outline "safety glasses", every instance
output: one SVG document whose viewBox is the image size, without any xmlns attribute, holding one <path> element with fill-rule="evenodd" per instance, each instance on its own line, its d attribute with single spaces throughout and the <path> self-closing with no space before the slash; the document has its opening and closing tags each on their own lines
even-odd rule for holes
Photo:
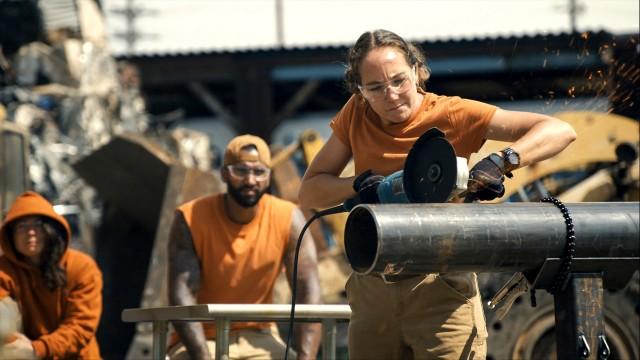
<svg viewBox="0 0 640 360">
<path fill-rule="evenodd" d="M 358 85 L 358 88 L 364 97 L 370 100 L 380 100 L 384 99 L 388 90 L 394 94 L 402 94 L 408 91 L 411 87 L 412 82 L 414 81 L 415 65 L 409 74 L 401 73 L 389 81 L 367 85 Z"/>
<path fill-rule="evenodd" d="M 228 165 L 227 168 L 230 174 L 235 178 L 239 179 L 243 179 L 248 177 L 252 174 L 256 181 L 263 181 L 269 178 L 270 174 L 270 169 L 262 166 L 256 167 L 248 167 L 244 165 Z"/>
</svg>

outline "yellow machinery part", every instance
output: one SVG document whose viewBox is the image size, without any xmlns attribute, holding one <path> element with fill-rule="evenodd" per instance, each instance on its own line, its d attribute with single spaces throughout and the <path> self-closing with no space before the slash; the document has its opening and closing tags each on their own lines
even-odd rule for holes
<svg viewBox="0 0 640 360">
<path fill-rule="evenodd" d="M 622 143 L 638 144 L 640 131 L 639 122 L 620 115 L 587 111 L 559 112 L 555 117 L 567 122 L 574 128 L 577 134 L 577 139 L 558 155 L 533 165 L 516 170 L 513 178 L 505 180 L 505 194 L 501 199 L 506 199 L 525 186 L 548 175 L 562 171 L 575 170 L 588 165 L 600 162 L 616 162 L 615 148 Z M 481 159 L 494 152 L 498 152 L 511 144 L 510 143 L 488 140 L 478 152 L 472 155 L 469 164 L 470 168 Z"/>
<path fill-rule="evenodd" d="M 274 154 L 272 158 L 272 185 L 278 196 L 286 200 L 296 203 L 298 202 L 298 194 L 301 182 L 301 178 L 295 164 L 290 158 L 300 147 L 298 141 L 280 149 L 272 145 L 272 154 Z M 328 245 L 322 230 L 322 226 L 320 221 L 315 221 L 310 225 L 309 230 L 312 235 L 317 251 L 321 258 L 328 249 Z M 309 209 L 302 209 L 306 219 L 310 219 L 313 214 Z"/>
<path fill-rule="evenodd" d="M 299 141 L 302 148 L 307 168 L 309 165 L 320 150 L 324 144 L 324 140 L 318 132 L 314 130 L 305 130 L 300 136 Z M 334 235 L 336 242 L 343 251 L 344 249 L 344 230 L 348 213 L 340 213 L 323 217 L 323 219 L 330 227 Z M 354 168 L 353 163 L 351 160 L 340 175 L 343 177 L 347 177 L 354 176 Z"/>
</svg>

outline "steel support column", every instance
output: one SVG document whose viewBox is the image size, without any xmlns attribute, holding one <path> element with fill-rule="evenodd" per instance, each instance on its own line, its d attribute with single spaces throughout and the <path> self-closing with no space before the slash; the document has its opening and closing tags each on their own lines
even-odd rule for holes
<svg viewBox="0 0 640 360">
<path fill-rule="evenodd" d="M 229 359 L 229 348 L 230 324 L 230 320 L 225 317 L 218 317 L 215 319 L 216 323 L 216 340 L 215 357 L 216 359 L 227 360 Z"/>
<path fill-rule="evenodd" d="M 336 359 L 336 319 L 327 318 L 322 320 L 322 359 Z"/>
<path fill-rule="evenodd" d="M 153 322 L 153 340 L 152 353 L 153 359 L 164 359 L 166 354 L 166 341 L 167 337 L 168 325 L 167 321 L 158 320 Z"/>
<path fill-rule="evenodd" d="M 236 76 L 235 80 L 236 86 L 236 95 L 237 101 L 236 108 L 237 119 L 239 122 L 234 128 L 241 133 L 250 133 L 261 137 L 269 142 L 272 130 L 276 127 L 273 111 L 273 97 L 270 74 L 270 69 L 268 65 L 255 63 L 248 59 L 244 62 L 239 62 L 236 66 Z"/>
<path fill-rule="evenodd" d="M 601 273 L 582 273 L 573 275 L 565 289 L 554 296 L 554 303 L 556 327 L 556 341 L 558 359 L 606 359 L 610 351 L 606 342 L 603 311 L 603 281 Z"/>
</svg>

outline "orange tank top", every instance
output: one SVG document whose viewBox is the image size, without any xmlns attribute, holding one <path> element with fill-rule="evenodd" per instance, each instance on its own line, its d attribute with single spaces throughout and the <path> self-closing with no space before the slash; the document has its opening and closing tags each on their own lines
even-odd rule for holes
<svg viewBox="0 0 640 360">
<path fill-rule="evenodd" d="M 272 302 L 272 294 L 275 282 L 282 269 L 284 255 L 289 240 L 292 216 L 295 204 L 266 194 L 259 200 L 257 214 L 249 224 L 238 224 L 231 221 L 225 213 L 223 194 L 217 194 L 196 199 L 181 206 L 177 209 L 182 212 L 191 232 L 195 251 L 200 261 L 201 269 L 201 278 L 200 289 L 197 295 L 197 302 L 201 304 L 224 303 L 264 304 Z M 245 323 L 233 322 L 231 328 L 267 328 L 271 323 Z M 215 338 L 215 324 L 208 322 L 203 324 L 206 338 Z"/>
<path fill-rule="evenodd" d="M 406 157 L 414 143 L 424 132 L 433 127 L 439 128 L 454 148 L 457 156 L 467 158 L 474 152 L 478 151 L 483 144 L 489 123 L 497 108 L 489 104 L 457 97 L 440 96 L 432 93 L 424 93 L 424 99 L 417 113 L 406 122 L 383 127 L 378 116 L 360 95 L 353 95 L 331 122 L 333 134 L 351 150 L 357 175 L 368 169 L 378 174 L 387 175 L 403 168 Z"/>
</svg>

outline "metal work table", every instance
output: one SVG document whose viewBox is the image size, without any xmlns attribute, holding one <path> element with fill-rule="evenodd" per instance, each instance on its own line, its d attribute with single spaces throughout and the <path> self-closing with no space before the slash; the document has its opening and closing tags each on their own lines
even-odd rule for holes
<svg viewBox="0 0 640 360">
<path fill-rule="evenodd" d="M 168 321 L 215 321 L 217 333 L 216 344 L 216 359 L 228 360 L 230 324 L 234 321 L 287 321 L 290 315 L 291 309 L 291 304 L 198 304 L 200 305 L 125 309 L 122 313 L 122 322 L 153 322 L 153 359 L 164 360 L 166 355 L 166 345 L 168 326 Z M 295 304 L 295 321 L 315 322 L 322 322 L 322 359 L 335 359 L 336 337 L 336 322 L 342 320 L 346 321 L 350 319 L 351 311 L 349 305 L 323 305 Z"/>
</svg>

